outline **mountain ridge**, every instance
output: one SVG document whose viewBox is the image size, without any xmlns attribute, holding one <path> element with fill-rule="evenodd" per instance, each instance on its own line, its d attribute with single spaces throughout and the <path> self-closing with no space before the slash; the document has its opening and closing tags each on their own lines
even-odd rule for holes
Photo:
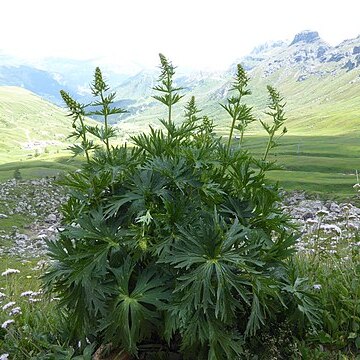
<svg viewBox="0 0 360 360">
<path fill-rule="evenodd" d="M 257 114 L 261 117 L 267 102 L 266 85 L 270 84 L 278 89 L 286 100 L 290 128 L 296 132 L 323 131 L 322 127 L 326 122 L 328 130 L 335 131 L 337 122 L 345 123 L 348 118 L 347 130 L 339 127 L 339 132 L 356 130 L 356 108 L 360 100 L 360 44 L 360 36 L 353 39 L 348 39 L 335 46 L 331 46 L 321 38 L 317 31 L 307 30 L 295 34 L 292 40 L 277 40 L 258 45 L 247 55 L 237 60 L 224 72 L 210 72 L 202 71 L 181 73 L 181 69 L 176 69 L 175 83 L 182 88 L 185 95 L 182 105 L 192 94 L 197 98 L 198 106 L 215 119 L 221 130 L 226 127 L 226 115 L 218 104 L 225 101 L 228 96 L 237 63 L 241 63 L 251 78 L 250 87 L 253 92 L 252 105 L 259 110 Z M 148 124 L 154 124 L 158 118 L 163 116 L 163 110 L 153 98 L 153 89 L 159 75 L 159 69 L 145 69 L 131 76 L 118 76 L 120 84 L 111 87 L 117 92 L 117 104 L 128 109 L 129 113 L 112 122 L 118 122 L 118 126 L 121 131 L 130 131 L 133 126 L 136 131 L 146 130 Z M 88 77 L 88 83 L 84 84 L 85 74 L 91 72 L 84 67 L 84 74 L 75 73 L 81 83 L 75 91 L 76 84 L 70 79 L 66 81 L 65 76 L 55 73 L 55 67 L 49 77 L 55 81 L 49 81 L 49 87 L 55 90 L 70 85 L 68 91 L 86 102 L 90 99 L 90 92 L 79 95 L 79 86 L 88 86 L 92 79 Z M 60 62 L 66 69 L 67 65 L 73 71 L 81 66 L 81 61 L 66 65 L 66 62 Z M 183 112 L 179 107 L 177 120 L 181 120 Z M 318 118 L 328 118 L 327 122 L 313 120 Z M 0 85 L 2 67 L 0 65 Z M 49 75 L 43 73 L 45 79 Z M 252 131 L 260 130 L 255 127 Z"/>
</svg>

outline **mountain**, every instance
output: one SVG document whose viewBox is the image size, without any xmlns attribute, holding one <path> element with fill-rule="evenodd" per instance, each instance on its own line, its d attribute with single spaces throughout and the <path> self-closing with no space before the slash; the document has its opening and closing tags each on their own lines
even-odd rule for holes
<svg viewBox="0 0 360 360">
<path fill-rule="evenodd" d="M 320 38 L 319 34 L 315 31 L 305 31 L 296 35 L 290 45 L 280 47 L 269 56 L 265 57 L 261 63 L 249 73 L 252 79 L 251 83 L 257 96 L 256 103 L 265 105 L 266 101 L 265 94 L 261 96 L 261 90 L 267 83 L 275 86 L 282 94 L 286 100 L 289 126 L 293 131 L 300 132 L 326 131 L 334 133 L 350 132 L 358 129 L 357 114 L 360 101 L 360 37 L 344 41 L 336 47 L 332 47 Z"/>
<path fill-rule="evenodd" d="M 256 109 L 260 109 L 255 113 L 259 118 L 264 118 L 264 111 L 267 105 L 267 96 L 266 85 L 272 85 L 278 89 L 287 103 L 286 108 L 288 127 L 292 134 L 310 134 L 315 131 L 319 134 L 326 132 L 330 134 L 341 134 L 360 130 L 358 123 L 358 112 L 360 101 L 360 36 L 354 39 L 346 40 L 336 46 L 331 46 L 323 40 L 317 31 L 306 30 L 296 34 L 291 41 L 275 41 L 266 43 L 256 47 L 249 55 L 239 59 L 225 72 L 221 74 L 211 73 L 200 73 L 182 76 L 178 75 L 175 79 L 176 85 L 184 88 L 182 92 L 185 96 L 182 105 L 189 99 L 190 95 L 195 95 L 200 109 L 204 109 L 203 113 L 211 115 L 217 124 L 219 133 L 224 133 L 229 121 L 219 103 L 224 103 L 229 95 L 232 79 L 235 73 L 237 63 L 241 63 L 251 78 L 249 86 L 253 94 L 248 101 Z M 163 108 L 158 104 L 150 101 L 151 92 L 142 90 L 137 93 L 137 89 L 148 89 L 154 82 L 153 78 L 143 76 L 138 78 L 136 82 L 129 81 L 124 88 L 122 84 L 117 88 L 122 96 L 131 93 L 133 100 L 140 104 L 149 104 L 119 123 L 119 128 L 128 131 L 134 125 L 137 129 L 142 122 L 144 128 L 149 121 L 154 124 L 156 119 L 164 114 Z M 256 123 L 251 130 L 256 133 L 262 130 Z M 179 118 L 184 113 L 178 108 Z"/>
<path fill-rule="evenodd" d="M 85 103 L 89 101 L 91 96 L 89 85 L 92 80 L 95 68 L 100 65 L 101 59 L 78 60 L 62 58 L 47 58 L 33 62 L 18 58 L 5 53 L 0 50 L 0 86 L 18 86 L 33 92 L 47 100 L 59 105 L 63 105 L 63 101 L 60 95 L 60 90 L 68 91 L 76 99 Z M 126 80 L 130 75 L 121 73 L 105 66 L 102 72 L 112 88 Z"/>
<path fill-rule="evenodd" d="M 24 88 L 33 92 L 47 100 L 59 105 L 62 101 L 59 93 L 61 89 L 70 90 L 66 86 L 62 85 L 53 75 L 45 71 L 37 69 L 30 66 L 21 65 L 17 66 L 0 66 L 0 86 L 15 86 Z"/>
<path fill-rule="evenodd" d="M 111 88 L 115 87 L 126 80 L 130 76 L 126 72 L 122 72 L 122 69 L 114 71 L 111 67 L 102 64 L 102 59 L 93 58 L 93 59 L 82 60 L 63 58 L 44 58 L 38 65 L 38 67 L 53 74 L 63 86 L 65 86 L 72 90 L 74 96 L 78 95 L 80 97 L 86 97 L 90 95 L 89 85 L 92 81 L 94 75 L 94 71 L 97 66 L 100 67 Z"/>
<path fill-rule="evenodd" d="M 257 109 L 256 116 L 263 118 L 267 103 L 266 85 L 270 84 L 278 89 L 287 103 L 286 109 L 289 130 L 296 134 L 328 131 L 332 133 L 343 133 L 357 130 L 357 111 L 360 101 L 360 36 L 354 39 L 346 40 L 336 46 L 331 46 L 323 40 L 317 31 L 307 30 L 296 34 L 292 40 L 277 40 L 256 46 L 251 53 L 237 60 L 224 72 L 189 71 L 176 68 L 175 85 L 183 88 L 182 92 L 185 96 L 176 108 L 176 120 L 181 121 L 184 113 L 183 107 L 193 94 L 196 98 L 198 107 L 203 109 L 203 113 L 212 117 L 218 126 L 218 132 L 224 133 L 229 121 L 224 111 L 218 104 L 226 102 L 237 63 L 241 63 L 251 78 L 250 85 L 253 95 L 249 99 L 249 103 Z M 102 59 L 90 59 L 86 61 L 53 58 L 45 59 L 36 66 L 23 63 L 0 52 L 0 85 L 14 85 L 28 89 L 44 98 L 58 104 L 64 104 L 58 95 L 61 88 L 67 90 L 77 99 L 85 103 L 90 102 L 89 84 L 92 80 L 94 69 Z M 131 75 L 105 66 L 102 70 L 112 89 L 117 92 L 116 105 L 127 109 L 128 113 L 110 120 L 118 124 L 120 131 L 131 133 L 146 129 L 148 125 L 159 126 L 158 118 L 165 116 L 167 110 L 153 98 L 154 90 L 160 70 L 142 70 Z M 253 125 L 252 132 L 259 132 L 261 127 Z"/>
</svg>

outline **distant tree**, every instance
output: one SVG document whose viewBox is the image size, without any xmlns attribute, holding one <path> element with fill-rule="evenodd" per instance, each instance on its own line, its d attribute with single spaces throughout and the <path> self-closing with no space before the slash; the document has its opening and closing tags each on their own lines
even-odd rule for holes
<svg viewBox="0 0 360 360">
<path fill-rule="evenodd" d="M 22 180 L 22 176 L 20 171 L 19 168 L 17 168 L 14 170 L 13 177 L 14 179 L 18 180 Z"/>
</svg>

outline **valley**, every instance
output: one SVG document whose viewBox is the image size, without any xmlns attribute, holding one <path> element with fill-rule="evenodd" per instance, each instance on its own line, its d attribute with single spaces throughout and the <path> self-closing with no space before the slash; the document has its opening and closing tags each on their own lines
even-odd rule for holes
<svg viewBox="0 0 360 360">
<path fill-rule="evenodd" d="M 248 72 L 250 79 L 249 88 L 253 94 L 245 101 L 252 107 L 256 118 L 266 121 L 267 94 L 265 85 L 270 84 L 278 89 L 286 102 L 286 126 L 288 131 L 274 152 L 273 156 L 284 169 L 273 172 L 270 177 L 289 190 L 299 188 L 327 196 L 350 197 L 355 195 L 352 185 L 357 182 L 356 172 L 360 170 L 360 120 L 360 37 L 344 41 L 333 48 L 324 42 L 316 31 L 305 31 L 296 35 L 291 42 L 275 41 L 258 46 L 248 55 L 238 60 Z M 16 86 L 0 86 L 0 129 L 2 135 L 0 141 L 0 180 L 10 179 L 18 167 L 25 178 L 53 176 L 59 172 L 75 169 L 78 161 L 71 160 L 67 149 L 70 143 L 67 137 L 71 131 L 71 122 L 65 110 L 49 102 L 52 98 L 54 89 L 65 88 L 80 101 L 89 102 L 90 92 L 85 85 L 91 78 L 90 63 L 51 59 L 45 61 L 40 72 L 30 67 L 24 68 L 19 64 L 13 68 L 0 57 L 0 84 L 18 85 Z M 155 128 L 160 128 L 159 118 L 165 117 L 165 112 L 153 97 L 159 70 L 143 70 L 134 75 L 115 74 L 105 69 L 105 73 L 111 80 L 117 95 L 116 106 L 125 108 L 129 112 L 110 120 L 118 135 L 115 143 L 131 143 L 130 137 L 149 129 L 149 125 Z M 176 69 L 175 82 L 185 96 L 174 108 L 174 118 L 177 123 L 183 121 L 184 107 L 190 96 L 195 96 L 198 108 L 202 110 L 200 116 L 206 115 L 214 120 L 216 134 L 226 139 L 231 121 L 219 104 L 224 102 L 231 95 L 230 86 L 235 70 L 235 62 L 226 72 L 186 71 Z M 260 154 L 264 133 L 258 120 L 248 127 L 245 146 L 256 154 Z M 28 86 L 31 92 L 18 86 Z M 43 80 L 52 78 L 54 83 Z M 88 119 L 90 123 L 97 124 L 94 120 Z M 55 104 L 61 103 L 58 97 Z"/>
</svg>

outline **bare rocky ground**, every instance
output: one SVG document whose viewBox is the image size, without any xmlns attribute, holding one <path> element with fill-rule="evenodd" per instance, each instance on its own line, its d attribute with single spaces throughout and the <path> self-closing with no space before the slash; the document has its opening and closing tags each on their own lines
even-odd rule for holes
<svg viewBox="0 0 360 360">
<path fill-rule="evenodd" d="M 61 204 L 65 202 L 67 198 L 65 190 L 55 183 L 54 179 L 43 179 L 27 181 L 19 181 L 12 179 L 0 185 L 0 255 L 20 256 L 22 258 L 40 258 L 46 256 L 47 249 L 45 239 L 56 240 L 61 218 L 59 209 Z M 311 251 L 311 241 L 305 241 L 315 234 L 318 238 L 320 233 L 326 243 L 328 251 L 336 251 L 338 240 L 347 238 L 355 246 L 360 246 L 360 242 L 356 243 L 356 236 L 360 227 L 360 208 L 348 203 L 338 203 L 334 201 L 310 198 L 303 192 L 285 193 L 282 207 L 284 212 L 290 215 L 299 226 L 300 236 L 297 247 L 299 251 Z M 327 246 L 334 243 L 333 247 Z"/>
<path fill-rule="evenodd" d="M 25 181 L 10 180 L 4 183 L 0 184 L 0 256 L 5 254 L 7 255 L 20 256 L 25 258 L 42 257 L 46 254 L 47 249 L 45 239 L 55 240 L 57 235 L 61 217 L 59 211 L 60 205 L 66 201 L 66 195 L 64 189 L 57 185 L 53 179 L 45 179 Z"/>
</svg>

